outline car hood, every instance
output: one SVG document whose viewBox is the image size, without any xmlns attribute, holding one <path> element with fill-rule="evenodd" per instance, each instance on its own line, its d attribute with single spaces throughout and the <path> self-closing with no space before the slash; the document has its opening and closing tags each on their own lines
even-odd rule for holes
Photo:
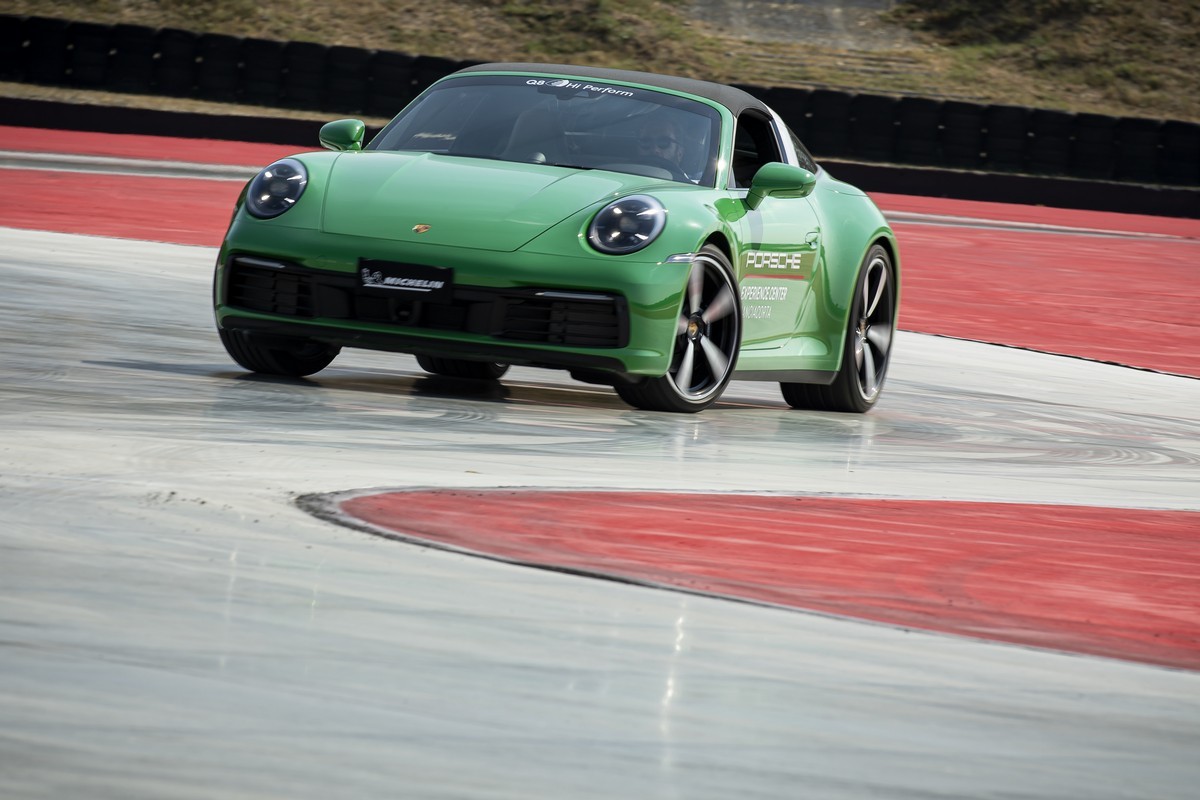
<svg viewBox="0 0 1200 800">
<path fill-rule="evenodd" d="M 513 251 L 571 215 L 604 198 L 634 187 L 646 187 L 647 179 L 639 176 L 431 154 L 366 152 L 341 154 L 333 166 L 328 179 L 322 228 L 325 232 L 426 244 L 442 244 L 498 251 Z"/>
</svg>

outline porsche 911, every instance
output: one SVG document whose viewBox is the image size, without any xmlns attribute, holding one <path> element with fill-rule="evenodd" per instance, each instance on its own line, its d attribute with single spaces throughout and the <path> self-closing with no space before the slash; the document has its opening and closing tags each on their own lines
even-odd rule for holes
<svg viewBox="0 0 1200 800">
<path fill-rule="evenodd" d="M 471 66 L 436 81 L 368 141 L 363 122 L 346 118 L 323 125 L 319 149 L 273 162 L 249 181 L 239 199 L 217 260 L 214 288 L 216 327 L 228 354 L 247 371 L 305 377 L 326 368 L 344 347 L 413 354 L 423 371 L 466 381 L 498 381 L 511 364 L 567 371 L 574 380 L 610 386 L 626 403 L 646 411 L 697 412 L 714 404 L 732 380 L 775 381 L 791 407 L 861 413 L 877 404 L 888 369 L 899 304 L 899 256 L 893 232 L 868 195 L 825 171 L 773 110 L 744 90 L 704 81 L 618 70 L 539 64 L 501 63 Z"/>
</svg>

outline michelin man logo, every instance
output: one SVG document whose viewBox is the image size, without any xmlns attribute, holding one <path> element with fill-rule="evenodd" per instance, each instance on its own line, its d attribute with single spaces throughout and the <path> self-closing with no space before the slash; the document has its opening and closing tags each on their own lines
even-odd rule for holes
<svg viewBox="0 0 1200 800">
<path fill-rule="evenodd" d="M 442 289 L 446 285 L 445 281 L 438 280 L 398 277 L 385 276 L 380 272 L 362 268 L 360 272 L 363 285 L 368 286 L 414 292 L 427 293 Z"/>
</svg>

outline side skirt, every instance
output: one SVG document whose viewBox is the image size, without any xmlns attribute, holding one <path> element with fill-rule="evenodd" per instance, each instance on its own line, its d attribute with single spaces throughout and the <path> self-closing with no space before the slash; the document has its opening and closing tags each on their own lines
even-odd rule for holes
<svg viewBox="0 0 1200 800">
<path fill-rule="evenodd" d="M 751 370 L 749 371 L 735 371 L 732 380 L 814 384 L 819 385 L 828 385 L 832 383 L 838 374 L 834 371 L 814 370 L 783 370 L 779 371 L 765 370 Z"/>
</svg>

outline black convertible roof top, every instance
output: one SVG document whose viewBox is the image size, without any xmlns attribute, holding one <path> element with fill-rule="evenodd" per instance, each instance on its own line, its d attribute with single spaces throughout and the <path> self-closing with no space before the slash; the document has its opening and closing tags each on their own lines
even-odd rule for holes
<svg viewBox="0 0 1200 800">
<path fill-rule="evenodd" d="M 640 84 L 683 92 L 711 100 L 724 106 L 736 115 L 746 108 L 753 108 L 765 112 L 769 109 L 762 102 L 748 93 L 730 86 L 701 80 L 625 70 L 556 64 L 507 62 L 479 64 L 458 70 L 455 75 L 474 72 L 511 72 L 523 74 L 562 76 L 576 76 L 589 79 Z"/>
</svg>

